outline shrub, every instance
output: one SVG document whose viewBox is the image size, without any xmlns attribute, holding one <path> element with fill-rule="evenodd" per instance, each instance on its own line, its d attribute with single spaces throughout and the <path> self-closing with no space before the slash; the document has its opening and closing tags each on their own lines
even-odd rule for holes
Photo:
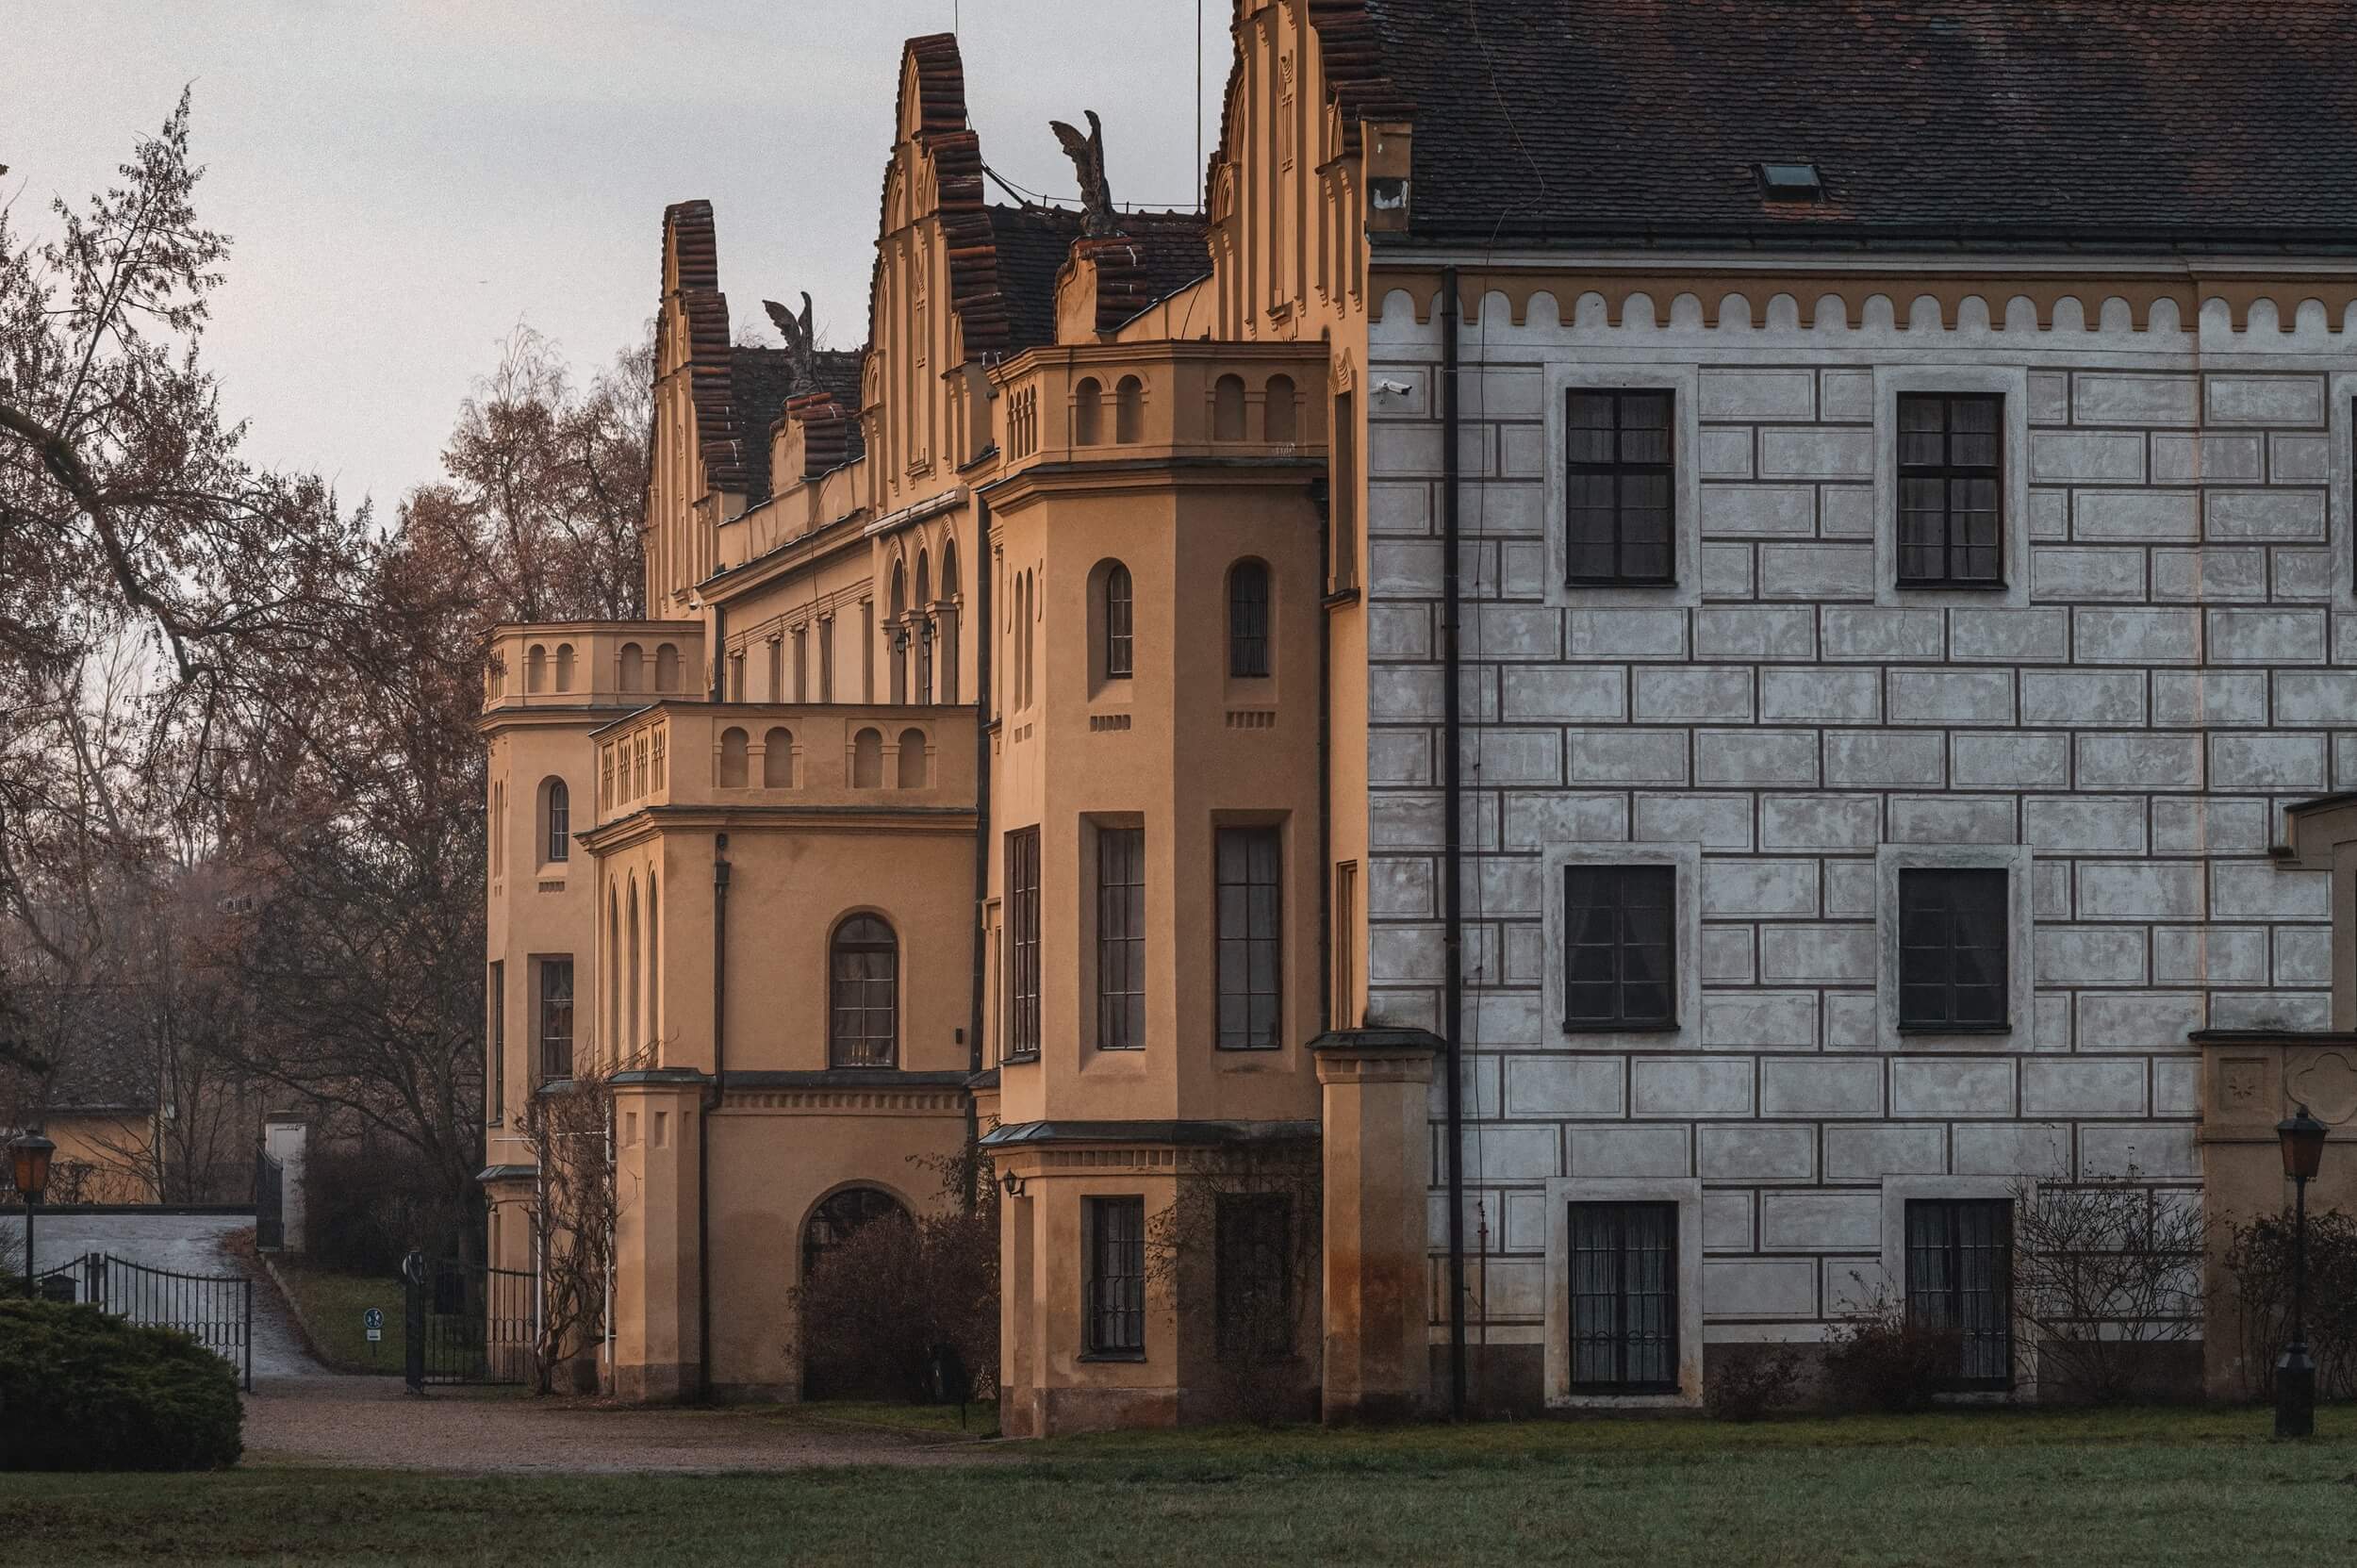
<svg viewBox="0 0 2357 1568">
<path fill-rule="evenodd" d="M 1824 1365 L 1827 1388 L 1834 1400 L 1859 1409 L 1896 1413 L 1930 1409 L 1935 1396 L 1952 1384 L 1962 1360 L 1962 1338 L 1955 1329 L 1910 1320 L 1902 1303 L 1879 1296 L 1863 1313 L 1838 1324 L 1828 1336 Z"/>
<path fill-rule="evenodd" d="M 2061 1395 L 2097 1402 L 2126 1400 L 2151 1373 L 2155 1347 L 2198 1340 L 2202 1329 L 2200 1303 L 2203 1224 L 2198 1202 L 2186 1194 L 2154 1193 L 2133 1167 L 2122 1176 L 2092 1175 L 2073 1184 L 2015 1184 L 2012 1300 L 2016 1320 L 2032 1331 L 2037 1347 L 2041 1380 Z"/>
<path fill-rule="evenodd" d="M 2289 1211 L 2226 1224 L 2227 1245 L 2223 1259 L 2240 1325 L 2245 1391 L 2253 1399 L 2271 1399 L 2275 1359 L 2289 1338 L 2293 1305 L 2294 1215 Z M 2305 1330 L 2316 1369 L 2317 1393 L 2327 1398 L 2357 1398 L 2357 1216 L 2337 1210 L 2310 1213 L 2308 1224 Z"/>
<path fill-rule="evenodd" d="M 0 1301 L 0 1470 L 194 1470 L 232 1466 L 241 1454 L 241 1411 L 234 1372 L 228 1362 L 178 1331 L 135 1326 L 91 1307 L 13 1298 Z"/>
<path fill-rule="evenodd" d="M 1797 1395 L 1804 1368 L 1803 1357 L 1790 1346 L 1762 1347 L 1755 1353 L 1724 1358 L 1724 1364 L 1706 1380 L 1706 1406 L 1714 1419 L 1752 1423 L 1792 1402 Z"/>
</svg>

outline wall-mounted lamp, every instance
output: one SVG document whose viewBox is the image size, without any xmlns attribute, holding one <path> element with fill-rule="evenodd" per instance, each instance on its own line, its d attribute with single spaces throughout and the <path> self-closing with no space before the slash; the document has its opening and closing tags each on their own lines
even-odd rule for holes
<svg viewBox="0 0 2357 1568">
<path fill-rule="evenodd" d="M 1027 1190 L 1024 1180 L 1010 1168 L 1002 1177 L 1000 1184 L 1009 1197 L 1023 1197 Z"/>
</svg>

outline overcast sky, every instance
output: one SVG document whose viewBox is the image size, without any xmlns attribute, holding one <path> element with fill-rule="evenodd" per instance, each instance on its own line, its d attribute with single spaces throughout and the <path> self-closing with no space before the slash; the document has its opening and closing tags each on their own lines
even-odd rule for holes
<svg viewBox="0 0 2357 1568">
<path fill-rule="evenodd" d="M 0 196 L 22 229 L 47 235 L 52 194 L 80 204 L 191 86 L 200 217 L 236 242 L 206 343 L 230 412 L 250 419 L 256 461 L 327 473 L 349 503 L 372 494 L 383 509 L 438 470 L 438 451 L 461 399 L 519 321 L 555 338 L 585 375 L 633 338 L 656 304 L 662 207 L 696 196 L 714 202 L 733 326 L 770 330 L 758 302 L 809 289 L 825 343 L 860 344 L 901 40 L 960 23 L 969 109 L 988 164 L 1016 184 L 1069 200 L 1074 179 L 1046 123 L 1095 107 L 1105 120 L 1110 180 L 1120 202 L 1195 204 L 1195 0 L 0 0 Z M 1204 138 L 1213 140 L 1228 56 L 1228 0 L 1204 5 Z"/>
</svg>

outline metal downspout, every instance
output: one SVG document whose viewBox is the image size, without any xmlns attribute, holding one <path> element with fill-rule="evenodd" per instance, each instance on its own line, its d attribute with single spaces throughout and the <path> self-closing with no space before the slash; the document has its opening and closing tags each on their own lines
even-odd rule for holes
<svg viewBox="0 0 2357 1568">
<path fill-rule="evenodd" d="M 732 865 L 725 857 L 729 835 L 717 834 L 713 872 L 714 909 L 713 978 L 713 1069 L 710 1089 L 701 1097 L 698 1147 L 699 1319 L 699 1392 L 705 1400 L 712 1396 L 710 1206 L 710 1144 L 712 1114 L 721 1104 L 725 1072 L 725 1043 L 727 902 Z"/>
<path fill-rule="evenodd" d="M 1441 608 L 1443 687 L 1443 791 L 1444 834 L 1443 900 L 1444 994 L 1442 1021 L 1445 1039 L 1450 1301 L 1450 1413 L 1461 1421 L 1467 1406 L 1467 1362 L 1461 1048 L 1463 996 L 1461 883 L 1461 695 L 1459 687 L 1459 308 L 1457 269 L 1448 266 L 1442 271 L 1441 322 L 1442 338 L 1442 405 L 1443 450 L 1443 597 Z"/>
<path fill-rule="evenodd" d="M 977 818 L 971 991 L 968 1038 L 969 1072 L 979 1075 L 983 1069 L 982 1045 L 988 953 L 984 916 L 991 860 L 991 758 L 993 618 L 991 556 L 988 538 L 990 513 L 988 500 L 977 497 L 975 550 L 972 554 L 975 601 L 976 685 L 975 701 Z M 970 1150 L 980 1139 L 979 1112 L 975 1091 L 969 1085 L 965 1106 L 967 1146 Z M 984 1179 L 978 1166 L 970 1171 L 966 1199 L 969 1210 L 981 1200 L 974 1182 Z"/>
</svg>

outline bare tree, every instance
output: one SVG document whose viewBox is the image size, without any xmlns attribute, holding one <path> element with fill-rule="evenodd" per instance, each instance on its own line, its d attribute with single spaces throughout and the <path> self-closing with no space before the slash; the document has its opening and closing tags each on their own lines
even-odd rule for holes
<svg viewBox="0 0 2357 1568">
<path fill-rule="evenodd" d="M 1291 1414 L 1315 1378 L 1314 1346 L 1304 1347 L 1322 1282 L 1322 1164 L 1315 1149 L 1286 1148 L 1183 1155 L 1173 1203 L 1148 1220 L 1146 1242 L 1147 1280 L 1169 1294 L 1211 1303 L 1213 1375 L 1225 1404 L 1248 1419 L 1269 1425 Z"/>
<path fill-rule="evenodd" d="M 614 1075 L 644 1064 L 642 1055 L 610 1063 L 602 1059 L 580 1064 L 569 1081 L 546 1086 L 526 1100 L 518 1130 L 538 1170 L 534 1197 L 520 1204 L 533 1240 L 539 1277 L 539 1314 L 533 1350 L 537 1391 L 595 1391 L 594 1351 L 606 1333 L 605 1304 L 613 1267 L 615 1230 L 621 1211 L 614 1161 Z"/>
<path fill-rule="evenodd" d="M 2026 1352 L 2037 1356 L 2039 1376 L 2072 1396 L 2101 1402 L 2124 1400 L 2153 1376 L 2156 1348 L 2191 1342 L 2202 1334 L 2201 1277 L 2205 1226 L 2194 1195 L 2153 1191 L 2133 1168 L 2123 1174 L 2094 1174 L 2068 1183 L 2017 1183 L 2013 1192 L 2014 1235 L 2012 1296 L 2016 1316 L 2031 1332 Z"/>
</svg>

